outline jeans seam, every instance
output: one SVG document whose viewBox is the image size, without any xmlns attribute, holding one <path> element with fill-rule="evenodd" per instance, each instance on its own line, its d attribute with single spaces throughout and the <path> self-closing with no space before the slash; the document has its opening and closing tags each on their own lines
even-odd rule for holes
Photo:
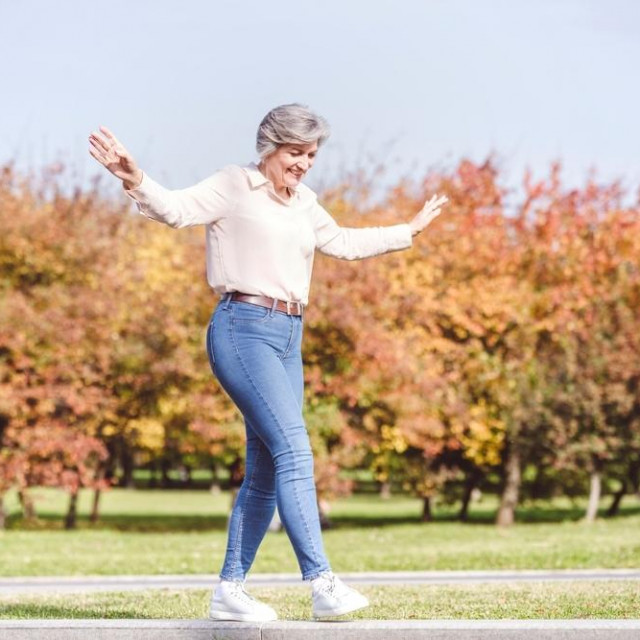
<svg viewBox="0 0 640 640">
<path fill-rule="evenodd" d="M 287 345 L 281 358 L 282 361 L 287 358 L 290 352 L 293 345 L 294 327 L 294 321 L 290 318 L 290 333 Z"/>
<path fill-rule="evenodd" d="M 233 556 L 231 567 L 231 573 L 234 574 L 240 554 L 240 550 L 242 535 L 244 528 L 245 509 L 243 508 L 241 515 L 239 526 L 239 534 L 236 539 L 236 543 L 234 547 Z M 253 488 L 254 478 L 263 449 L 259 448 L 257 454 L 255 462 L 253 466 L 246 491 L 246 494 L 249 495 Z M 244 567 L 242 567 L 243 577 L 245 573 Z"/>
<path fill-rule="evenodd" d="M 291 442 L 271 406 L 267 400 L 257 387 L 243 360 L 236 341 L 232 328 L 230 330 L 233 346 L 241 366 L 251 385 L 262 402 L 264 403 L 275 422 L 282 436 L 292 451 L 293 449 Z M 319 557 L 305 517 L 301 505 L 297 487 L 294 486 L 294 492 L 299 513 L 304 525 L 307 536 L 313 555 L 314 561 L 319 565 Z"/>
</svg>

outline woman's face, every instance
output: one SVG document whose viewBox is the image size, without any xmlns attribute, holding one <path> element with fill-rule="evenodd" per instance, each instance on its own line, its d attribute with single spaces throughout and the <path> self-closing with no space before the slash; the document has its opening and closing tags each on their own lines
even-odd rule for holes
<svg viewBox="0 0 640 640">
<path fill-rule="evenodd" d="M 277 193 L 287 192 L 287 188 L 295 188 L 302 180 L 314 163 L 318 148 L 317 142 L 307 144 L 303 143 L 290 143 L 279 146 L 277 150 L 262 160 L 260 168 L 265 176 L 272 182 Z"/>
</svg>

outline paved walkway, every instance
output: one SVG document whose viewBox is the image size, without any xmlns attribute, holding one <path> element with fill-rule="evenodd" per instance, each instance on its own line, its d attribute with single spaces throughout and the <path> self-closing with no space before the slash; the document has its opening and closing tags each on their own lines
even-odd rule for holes
<svg viewBox="0 0 640 640">
<path fill-rule="evenodd" d="M 558 570 L 498 571 L 444 571 L 339 573 L 346 583 L 356 585 L 390 585 L 405 586 L 435 584 L 462 584 L 508 582 L 595 580 L 631 580 L 640 581 L 640 569 L 614 569 L 610 570 Z M 147 589 L 208 589 L 218 581 L 217 575 L 201 575 L 101 576 L 73 577 L 22 577 L 0 578 L 0 594 L 39 593 L 64 593 L 142 590 Z M 247 587 L 284 587 L 304 585 L 298 574 L 252 574 L 247 581 Z"/>
<path fill-rule="evenodd" d="M 317 622 L 285 621 L 259 624 L 247 623 L 227 623 L 198 620 L 0 620 L 0 637 L 4 640 L 87 640 L 87 638 L 106 640 L 340 640 L 566 640 L 637 640 L 640 636 L 640 620 L 483 620 L 473 621 L 459 620 Z"/>
</svg>

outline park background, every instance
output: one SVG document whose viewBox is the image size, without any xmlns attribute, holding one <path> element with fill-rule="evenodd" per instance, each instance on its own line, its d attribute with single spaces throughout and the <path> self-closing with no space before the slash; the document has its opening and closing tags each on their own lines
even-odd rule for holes
<svg viewBox="0 0 640 640">
<path fill-rule="evenodd" d="M 450 197 L 446 212 L 405 251 L 353 264 L 317 256 L 305 332 L 306 416 L 316 455 L 316 472 L 330 550 L 337 570 L 638 567 L 640 453 L 640 171 L 635 70 L 640 59 L 640 13 L 633 2 L 566 2 L 287 3 L 178 2 L 0 2 L 3 104 L 0 122 L 0 276 L 0 420 L 1 564 L 4 575 L 213 572 L 221 562 L 228 509 L 243 472 L 243 422 L 209 372 L 203 334 L 215 301 L 205 282 L 203 230 L 172 231 L 138 216 L 118 186 L 88 155 L 87 133 L 104 123 L 117 134 L 147 172 L 171 188 L 186 187 L 227 163 L 251 161 L 256 126 L 269 107 L 296 100 L 328 117 L 334 131 L 309 180 L 342 225 L 379 225 L 407 221 L 434 191 Z M 586 591 L 583 601 L 601 605 L 583 612 L 638 616 L 638 597 L 615 582 L 605 594 Z M 272 534 L 258 558 L 257 571 L 296 570 L 284 534 Z M 560 591 L 559 615 L 566 615 L 582 596 Z M 428 615 L 422 591 L 413 610 Z"/>
</svg>

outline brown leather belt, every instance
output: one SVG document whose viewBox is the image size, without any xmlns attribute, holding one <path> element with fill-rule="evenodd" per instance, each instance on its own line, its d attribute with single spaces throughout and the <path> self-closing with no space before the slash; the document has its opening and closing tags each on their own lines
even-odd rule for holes
<svg viewBox="0 0 640 640">
<path fill-rule="evenodd" d="M 238 292 L 232 292 L 230 295 L 231 300 L 245 302 L 263 307 L 272 308 L 275 299 L 266 296 L 246 294 Z M 300 302 L 294 302 L 279 300 L 277 299 L 275 309 L 289 315 L 302 316 L 304 305 Z"/>
</svg>

